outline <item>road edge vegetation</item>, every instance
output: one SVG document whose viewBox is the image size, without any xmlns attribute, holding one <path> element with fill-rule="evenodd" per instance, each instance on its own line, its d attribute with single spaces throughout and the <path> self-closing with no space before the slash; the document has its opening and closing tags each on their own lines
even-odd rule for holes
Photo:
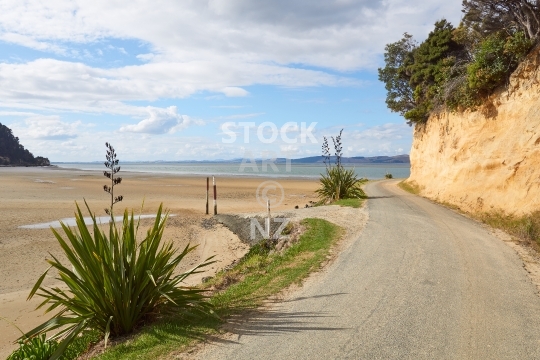
<svg viewBox="0 0 540 360">
<path fill-rule="evenodd" d="M 506 214 L 502 211 L 482 212 L 475 213 L 464 211 L 458 206 L 450 203 L 442 202 L 428 198 L 429 200 L 458 212 L 463 215 L 497 229 L 504 231 L 518 239 L 526 244 L 539 254 L 540 252 L 540 211 L 536 211 L 532 213 L 521 216 Z M 401 189 L 415 195 L 421 196 L 419 187 L 404 180 L 397 184 Z"/>
<path fill-rule="evenodd" d="M 263 243 L 254 246 L 234 267 L 221 272 L 201 286 L 213 294 L 209 301 L 214 307 L 214 313 L 196 318 L 176 317 L 169 317 L 143 328 L 135 335 L 113 346 L 94 358 L 102 360 L 117 359 L 143 359 L 170 358 L 172 353 L 177 354 L 189 349 L 209 336 L 219 334 L 222 325 L 233 315 L 262 306 L 265 300 L 295 284 L 299 284 L 312 273 L 320 269 L 327 260 L 331 250 L 344 233 L 342 228 L 325 220 L 310 218 L 304 220 L 299 224 L 306 229 L 296 243 L 282 253 L 273 251 Z"/>
</svg>

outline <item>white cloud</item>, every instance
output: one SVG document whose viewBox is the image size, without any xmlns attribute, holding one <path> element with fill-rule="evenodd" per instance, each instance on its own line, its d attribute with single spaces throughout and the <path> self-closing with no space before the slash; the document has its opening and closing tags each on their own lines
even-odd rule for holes
<svg viewBox="0 0 540 360">
<path fill-rule="evenodd" d="M 169 133 L 158 136 L 147 133 L 124 131 L 103 131 L 96 127 L 83 127 L 84 125 L 73 124 L 51 118 L 11 124 L 14 134 L 20 138 L 22 144 L 34 154 L 49 157 L 51 161 L 92 161 L 101 160 L 105 152 L 104 141 L 111 142 L 117 151 L 121 161 L 172 160 L 192 160 L 231 159 L 244 157 L 247 150 L 260 159 L 268 152 L 277 157 L 300 157 L 321 155 L 321 137 L 318 144 L 303 143 L 289 144 L 283 143 L 278 136 L 275 144 L 261 144 L 252 133 L 251 142 L 243 143 L 243 130 L 239 135 L 236 142 L 231 144 L 223 143 L 218 128 L 214 128 L 215 132 L 204 130 L 209 134 L 202 136 L 187 136 L 178 132 L 176 127 L 201 124 L 200 121 L 181 115 L 185 122 L 171 127 L 172 123 L 167 125 L 146 128 L 155 132 L 169 129 Z M 354 125 L 345 127 L 343 143 L 347 150 L 345 156 L 354 156 L 396 155 L 408 152 L 412 130 L 407 126 L 401 128 L 401 133 L 392 135 L 380 135 L 390 128 L 397 130 L 401 127 L 397 124 L 388 124 L 381 127 L 368 128 L 355 133 L 351 129 Z M 47 140 L 49 134 L 61 140 L 61 134 L 68 135 L 63 142 Z M 31 132 L 32 127 L 42 128 L 41 133 Z M 75 127 L 79 127 L 77 138 L 70 138 L 75 132 Z M 162 116 L 168 109 L 157 110 L 158 116 Z M 177 117 L 176 111 L 171 111 L 169 117 Z M 50 130 L 58 127 L 61 131 Z M 333 129 L 330 135 L 336 135 Z M 148 113 L 148 119 L 152 116 Z"/>
<path fill-rule="evenodd" d="M 81 63 L 62 61 L 51 59 L 40 59 L 22 64 L 0 63 L 0 80 L 3 85 L 0 89 L 0 105 L 18 108 L 55 109 L 122 114 L 132 114 L 141 111 L 123 103 L 127 101 L 145 101 L 163 98 L 184 98 L 201 91 L 222 92 L 229 96 L 244 96 L 248 92 L 238 87 L 223 87 L 227 83 L 235 81 L 247 85 L 252 81 L 269 84 L 287 86 L 303 86 L 334 85 L 352 83 L 346 79 L 318 71 L 284 68 L 279 66 L 254 64 L 243 67 L 243 64 L 224 64 L 220 67 L 208 62 L 193 62 L 181 65 L 174 63 L 149 63 L 141 65 L 110 69 L 94 68 Z"/>
<path fill-rule="evenodd" d="M 24 125 L 20 123 L 11 124 L 10 126 L 15 133 L 19 133 L 24 132 L 25 136 L 32 139 L 47 140 L 64 140 L 76 138 L 78 131 L 82 124 L 80 121 L 72 122 L 64 122 L 60 120 L 59 116 L 42 116 L 38 115 L 38 116 L 31 117 L 24 120 Z"/>
<path fill-rule="evenodd" d="M 412 131 L 410 127 L 405 124 L 401 124 L 389 123 L 383 125 L 372 127 L 365 130 L 358 130 L 354 131 L 350 134 L 345 133 L 344 139 L 348 137 L 357 140 L 364 140 L 368 139 L 373 140 L 399 140 L 406 136 L 405 134 L 410 135 Z"/>
<path fill-rule="evenodd" d="M 58 54 L 63 55 L 67 55 L 67 51 L 63 48 L 52 43 L 45 41 L 40 41 L 36 40 L 30 36 L 25 35 L 16 33 L 0 33 L 0 40 L 4 41 L 8 43 L 12 43 L 20 45 L 29 48 L 42 51 L 47 51 Z"/>
<path fill-rule="evenodd" d="M 39 114 L 34 113 L 30 112 L 14 111 L 0 111 L 0 116 L 22 116 L 26 117 L 35 116 L 39 116 Z"/>
<path fill-rule="evenodd" d="M 221 90 L 227 97 L 243 97 L 248 95 L 250 93 L 249 92 L 241 88 L 237 87 L 226 87 Z"/>
<path fill-rule="evenodd" d="M 0 64 L 0 99 L 11 106 L 21 108 L 32 106 L 37 108 L 126 114 L 141 111 L 128 108 L 125 101 L 151 101 L 162 98 L 184 98 L 202 91 L 222 93 L 229 97 L 249 95 L 243 87 L 259 84 L 292 87 L 337 86 L 360 85 L 360 81 L 348 77 L 346 72 L 364 68 L 375 69 L 386 42 L 398 40 L 405 31 L 424 37 L 431 28 L 434 21 L 445 16 L 457 23 L 461 14 L 459 2 L 387 0 L 338 0 L 316 1 L 311 0 L 259 2 L 236 0 L 166 1 L 156 8 L 155 3 L 149 2 L 71 1 L 5 0 L 0 13 L 0 40 L 69 57 L 81 57 L 81 50 L 70 48 L 75 44 L 95 43 L 102 40 L 127 39 L 147 44 L 152 52 L 136 55 L 144 64 L 102 69 L 79 63 L 47 59 L 40 59 L 20 64 Z M 128 54 L 124 47 L 108 45 L 117 52 Z M 345 71 L 342 76 L 324 69 Z"/>
<path fill-rule="evenodd" d="M 245 63 L 304 64 L 342 70 L 350 70 L 368 66 L 372 68 L 385 43 L 397 40 L 405 30 L 424 37 L 438 18 L 446 17 L 457 24 L 461 15 L 459 2 L 404 0 L 335 0 L 315 1 L 311 0 L 259 2 L 237 0 L 163 1 L 157 9 L 154 2 L 112 2 L 104 0 L 86 1 L 57 1 L 53 2 L 5 0 L 0 18 L 0 28 L 4 34 L 26 36 L 38 41 L 54 44 L 65 42 L 87 42 L 108 37 L 139 39 L 162 51 L 165 57 L 183 62 L 212 58 L 217 65 L 222 58 L 230 58 Z"/>
<path fill-rule="evenodd" d="M 12 107 L 115 113 L 141 113 L 124 104 L 129 101 L 151 101 L 162 98 L 185 98 L 202 91 L 221 93 L 229 97 L 249 95 L 244 87 L 258 84 L 291 87 L 342 86 L 361 85 L 361 81 L 348 77 L 347 72 L 365 68 L 375 69 L 386 43 L 398 40 L 405 31 L 424 37 L 435 20 L 445 16 L 457 23 L 461 15 L 459 2 L 406 0 L 313 0 L 258 2 L 239 0 L 164 1 L 158 8 L 153 2 L 111 2 L 106 0 L 76 1 L 5 0 L 0 13 L 0 40 L 47 52 L 84 59 L 84 50 L 72 47 L 106 40 L 127 39 L 146 44 L 150 51 L 136 56 L 144 64 L 102 69 L 77 62 L 43 59 L 16 64 L 0 64 L 0 100 Z M 118 53 L 128 53 L 123 46 L 109 46 Z M 344 71 L 342 76 L 326 69 Z M 101 50 L 94 51 L 101 56 Z"/>
<path fill-rule="evenodd" d="M 181 130 L 192 124 L 196 123 L 202 125 L 202 121 L 195 121 L 188 116 L 177 114 L 177 110 L 176 106 L 171 106 L 165 109 L 152 107 L 146 107 L 149 117 L 134 125 L 127 125 L 120 128 L 120 132 L 128 132 L 152 134 L 158 134 L 173 133 Z"/>
<path fill-rule="evenodd" d="M 161 141 L 147 134 L 172 134 L 200 121 L 177 113 L 176 108 L 144 107 L 149 101 L 183 99 L 199 94 L 235 97 L 249 96 L 250 86 L 257 85 L 293 88 L 362 86 L 366 85 L 353 72 L 359 70 L 373 71 L 380 64 L 384 44 L 398 40 L 406 30 L 422 40 L 432 28 L 434 21 L 444 17 L 457 24 L 461 15 L 459 1 L 374 0 L 277 0 L 269 2 L 242 0 L 164 0 L 158 8 L 152 1 L 114 2 L 103 0 L 58 0 L 44 2 L 40 0 L 3 0 L 0 15 L 0 41 L 19 45 L 44 52 L 43 56 L 36 60 L 0 63 L 0 100 L 1 116 L 31 116 L 23 123 L 16 123 L 18 136 L 24 137 L 30 146 L 55 154 L 69 153 L 76 146 L 83 146 L 78 159 L 95 160 L 95 139 L 109 139 L 110 133 L 81 132 L 81 122 L 66 122 L 64 114 L 73 113 L 126 115 L 141 121 L 122 126 L 116 134 L 119 147 L 135 160 L 147 158 L 152 146 L 168 148 L 161 156 L 181 156 L 172 135 L 161 136 Z M 407 147 L 410 129 L 385 126 L 351 132 L 352 152 L 387 151 Z M 181 151 L 186 155 L 233 157 L 239 155 L 233 144 L 229 147 L 208 140 Z M 310 148 L 299 147 L 299 155 L 319 154 L 319 145 Z M 65 139 L 59 147 L 51 149 L 48 139 Z M 258 116 L 258 108 L 251 114 L 230 115 L 229 119 Z M 57 116 L 33 116 L 39 112 L 62 115 L 62 120 Z M 130 48 L 129 41 L 144 45 L 139 49 Z M 112 57 L 123 62 L 107 62 Z"/>
<path fill-rule="evenodd" d="M 155 55 L 151 53 L 147 53 L 145 54 L 140 54 L 136 56 L 136 58 L 142 61 L 146 61 L 144 62 L 151 61 L 155 56 Z"/>
<path fill-rule="evenodd" d="M 291 157 L 299 153 L 299 147 L 296 145 L 283 145 L 279 147 L 281 152 L 280 156 L 286 155 L 286 157 Z"/>
<path fill-rule="evenodd" d="M 403 148 L 408 149 L 412 141 L 412 128 L 405 124 L 387 123 L 387 124 L 376 126 L 361 130 L 355 130 L 351 131 L 355 126 L 345 128 L 342 141 L 347 147 L 345 152 L 346 156 L 366 156 L 385 155 L 389 156 L 399 154 L 408 153 L 409 150 L 404 151 Z"/>
</svg>

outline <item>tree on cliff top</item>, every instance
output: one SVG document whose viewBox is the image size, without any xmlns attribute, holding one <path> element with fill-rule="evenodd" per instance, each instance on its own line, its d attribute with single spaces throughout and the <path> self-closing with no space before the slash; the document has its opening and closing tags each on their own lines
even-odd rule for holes
<svg viewBox="0 0 540 360">
<path fill-rule="evenodd" d="M 405 118 L 411 122 L 421 122 L 426 120 L 430 113 L 436 106 L 440 104 L 440 100 L 446 78 L 447 69 L 453 66 L 458 55 L 463 50 L 463 46 L 454 41 L 453 36 L 454 27 L 444 19 L 436 22 L 433 31 L 429 33 L 428 38 L 418 46 L 413 53 L 414 61 L 409 67 L 409 71 L 411 75 L 410 81 L 410 85 L 414 92 L 415 102 L 419 105 L 405 114 Z"/>
<path fill-rule="evenodd" d="M 26 149 L 19 143 L 19 139 L 13 135 L 12 130 L 6 126 L 0 123 L 0 165 L 38 165 L 43 166 L 50 165 L 49 160 L 46 158 L 40 157 L 34 158 L 33 154 Z"/>
<path fill-rule="evenodd" d="M 509 31 L 510 33 L 523 32 L 526 38 L 532 40 L 537 40 L 540 34 L 540 0 L 464 0 L 462 12 L 464 13 L 463 21 L 466 26 L 478 32 L 481 36 L 485 37 L 502 30 Z"/>
<path fill-rule="evenodd" d="M 464 0 L 463 5 L 464 19 L 457 29 L 444 19 L 435 23 L 435 27 L 426 40 L 417 47 L 410 35 L 406 34 L 402 40 L 387 45 L 385 49 L 385 67 L 379 70 L 379 80 L 385 83 L 387 94 L 386 102 L 390 110 L 400 113 L 407 121 L 409 125 L 426 122 L 433 111 L 442 110 L 458 111 L 477 108 L 498 88 L 506 84 L 510 76 L 534 45 L 538 42 L 540 33 L 540 0 Z"/>
<path fill-rule="evenodd" d="M 441 92 L 444 76 L 444 70 L 454 64 L 455 54 L 462 50 L 462 46 L 452 39 L 454 27 L 444 19 L 435 23 L 435 27 L 426 40 L 418 46 L 407 32 L 400 41 L 386 45 L 385 61 L 387 66 L 379 69 L 379 80 L 384 82 L 388 92 L 386 103 L 391 110 L 399 113 L 407 119 L 409 124 L 425 121 L 436 104 Z"/>
<path fill-rule="evenodd" d="M 411 35 L 405 33 L 403 38 L 397 42 L 386 45 L 384 54 L 386 66 L 378 69 L 379 76 L 379 80 L 385 83 L 385 87 L 387 91 L 386 103 L 389 109 L 402 115 L 415 108 L 416 104 L 410 84 L 410 73 L 407 68 L 414 62 L 413 51 L 417 46 Z"/>
</svg>

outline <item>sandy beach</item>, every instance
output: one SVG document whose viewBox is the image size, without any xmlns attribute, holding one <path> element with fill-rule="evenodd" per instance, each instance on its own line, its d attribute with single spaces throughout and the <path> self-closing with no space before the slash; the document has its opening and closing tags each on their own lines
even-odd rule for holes
<svg viewBox="0 0 540 360">
<path fill-rule="evenodd" d="M 75 201 L 84 207 L 84 199 L 96 215 L 103 216 L 109 200 L 102 187 L 107 181 L 100 172 L 49 168 L 19 168 L 1 167 L 0 175 L 0 317 L 5 317 L 26 331 L 47 319 L 49 315 L 43 315 L 43 311 L 33 311 L 40 298 L 27 302 L 26 298 L 31 287 L 48 266 L 45 260 L 51 253 L 63 260 L 59 247 L 50 229 L 23 229 L 19 226 L 49 222 L 74 217 Z M 199 247 L 185 260 L 184 269 L 192 267 L 207 256 L 216 255 L 218 262 L 206 273 L 190 281 L 199 282 L 201 277 L 211 275 L 243 255 L 249 248 L 236 235 L 221 225 L 206 228 L 200 224 L 211 215 L 205 215 L 206 177 L 186 177 L 164 174 L 136 173 L 119 172 L 124 180 L 116 189 L 116 194 L 125 196 L 123 201 L 115 206 L 115 214 L 120 214 L 126 208 L 139 213 L 144 198 L 144 208 L 141 214 L 154 214 L 161 202 L 174 216 L 169 219 L 164 238 L 172 240 L 180 247 L 190 243 Z M 291 210 L 298 206 L 302 208 L 308 203 L 317 199 L 314 192 L 318 185 L 315 180 L 279 179 L 231 177 L 217 178 L 218 196 L 218 213 L 229 214 L 265 211 L 255 196 L 260 183 L 270 180 L 278 182 L 285 194 L 282 203 L 273 210 Z M 0 320 L 0 357 L 6 357 L 15 346 L 13 342 L 20 334 L 14 327 Z M 52 276 L 46 279 L 45 284 L 50 285 L 56 283 Z M 142 220 L 141 232 L 152 220 Z"/>
</svg>

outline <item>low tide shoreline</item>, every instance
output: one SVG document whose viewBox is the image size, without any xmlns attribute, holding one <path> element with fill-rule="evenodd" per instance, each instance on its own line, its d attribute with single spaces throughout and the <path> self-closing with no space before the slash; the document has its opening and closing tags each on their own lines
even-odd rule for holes
<svg viewBox="0 0 540 360">
<path fill-rule="evenodd" d="M 109 201 L 102 187 L 108 181 L 99 170 L 83 170 L 52 167 L 1 167 L 0 175 L 0 317 L 5 317 L 26 331 L 43 321 L 43 311 L 34 311 L 37 301 L 26 302 L 26 298 L 32 286 L 47 267 L 46 258 L 50 257 L 49 253 L 62 258 L 60 249 L 50 229 L 20 229 L 24 225 L 49 222 L 74 216 L 76 201 L 83 208 L 85 200 L 97 216 L 105 215 L 104 209 Z M 122 183 L 116 188 L 115 194 L 124 195 L 124 201 L 116 205 L 116 214 L 132 208 L 137 215 L 144 200 L 143 214 L 154 214 L 161 203 L 176 216 L 169 219 L 164 238 L 174 241 L 179 248 L 188 243 L 199 246 L 184 266 L 191 267 L 206 256 L 217 255 L 220 262 L 210 271 L 215 272 L 241 256 L 247 251 L 247 246 L 239 241 L 238 237 L 225 228 L 204 229 L 200 224 L 211 215 L 205 215 L 206 193 L 206 176 L 187 175 L 121 171 Z M 279 200 L 279 187 L 283 189 L 283 201 L 272 210 L 285 211 L 304 206 L 317 199 L 314 192 L 318 186 L 317 181 L 305 179 L 219 176 L 217 180 L 219 214 L 233 214 L 265 211 L 257 199 L 257 188 L 267 180 L 276 186 L 275 199 Z M 7 356 L 14 347 L 13 342 L 20 334 L 18 330 L 4 321 L 0 321 L 0 358 Z M 142 220 L 141 232 L 145 232 L 153 219 Z M 45 280 L 45 284 L 54 284 L 56 279 L 52 276 Z"/>
<path fill-rule="evenodd" d="M 284 164 L 268 164 L 264 165 L 260 162 L 240 164 L 242 163 L 127 163 L 121 164 L 123 171 L 139 174 L 169 175 L 191 177 L 205 177 L 212 176 L 230 178 L 236 178 L 259 179 L 263 178 L 280 179 L 313 180 L 318 180 L 321 174 L 325 173 L 325 166 L 321 164 L 292 164 L 288 166 Z M 343 164 L 348 168 L 354 169 L 359 177 L 367 178 L 371 180 L 384 178 L 387 173 L 391 173 L 394 177 L 407 178 L 410 174 L 410 164 L 402 163 L 370 163 L 368 164 Z M 71 171 L 103 171 L 103 164 L 99 163 L 53 163 L 57 170 L 69 169 Z"/>
</svg>

